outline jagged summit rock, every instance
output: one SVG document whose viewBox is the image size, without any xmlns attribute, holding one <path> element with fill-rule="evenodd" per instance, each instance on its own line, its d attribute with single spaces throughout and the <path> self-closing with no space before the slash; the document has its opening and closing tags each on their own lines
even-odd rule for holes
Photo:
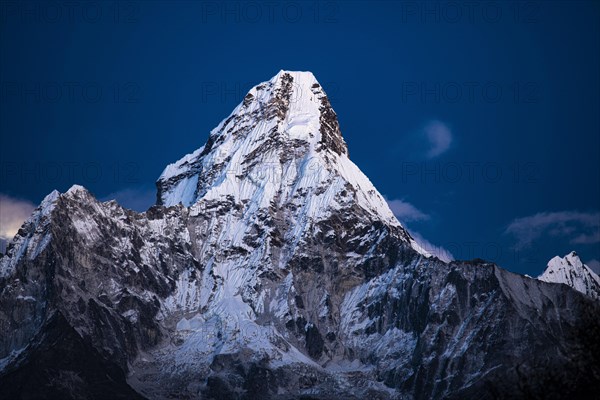
<svg viewBox="0 0 600 400">
<path fill-rule="evenodd" d="M 313 229 L 336 213 L 348 215 L 361 220 L 365 227 L 377 222 L 389 228 L 394 235 L 406 241 L 421 254 L 431 256 L 414 241 L 393 214 L 383 197 L 361 171 L 348 157 L 347 147 L 341 135 L 337 118 L 321 86 L 310 72 L 280 71 L 275 77 L 252 88 L 235 110 L 211 132 L 208 142 L 202 147 L 165 168 L 157 183 L 159 204 L 170 206 L 179 203 L 190 207 L 193 214 L 208 211 L 219 213 L 224 209 L 239 208 L 239 220 L 227 222 L 231 228 L 224 239 L 236 243 L 242 239 L 236 232 L 247 230 L 247 222 L 277 214 L 284 217 L 287 228 L 281 225 L 270 230 L 287 242 L 295 242 L 308 230 Z"/>
<path fill-rule="evenodd" d="M 576 252 L 573 251 L 563 257 L 556 256 L 549 261 L 546 269 L 543 274 L 538 277 L 538 279 L 546 282 L 561 283 L 568 285 L 576 290 L 589 296 L 595 299 L 600 299 L 600 277 L 586 265 L 582 262 Z"/>
<path fill-rule="evenodd" d="M 108 398 L 191 399 L 346 399 L 563 397 L 590 398 L 587 389 L 597 387 L 600 374 L 596 335 L 599 328 L 600 304 L 565 285 L 550 284 L 505 271 L 492 263 L 454 261 L 447 264 L 421 250 L 390 211 L 378 191 L 349 159 L 336 117 L 322 89 L 311 74 L 281 71 L 276 77 L 253 88 L 233 113 L 213 130 L 206 145 L 166 168 L 158 181 L 158 204 L 143 213 L 132 212 L 111 201 L 102 203 L 82 187 L 74 186 L 66 193 L 52 192 L 22 227 L 0 260 L 0 398 L 104 399 Z"/>
<path fill-rule="evenodd" d="M 173 164 L 167 166 L 157 182 L 159 203 L 167 205 L 180 203 L 190 206 L 220 179 L 237 179 L 260 178 L 267 173 L 276 174 L 267 178 L 280 180 L 293 172 L 276 167 L 290 165 L 298 172 L 316 172 L 320 169 L 340 169 L 341 165 L 333 165 L 341 155 L 345 156 L 340 162 L 347 161 L 347 147 L 341 135 L 337 118 L 324 91 L 310 72 L 298 72 L 280 71 L 275 77 L 252 88 L 234 111 L 211 132 L 207 144 Z"/>
</svg>

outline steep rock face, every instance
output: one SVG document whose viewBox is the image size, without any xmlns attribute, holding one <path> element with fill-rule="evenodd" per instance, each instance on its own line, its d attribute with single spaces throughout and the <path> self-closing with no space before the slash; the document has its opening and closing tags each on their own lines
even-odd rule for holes
<svg viewBox="0 0 600 400">
<path fill-rule="evenodd" d="M 57 313 L 50 316 L 38 334 L 32 338 L 31 344 L 24 353 L 15 359 L 9 367 L 4 370 L 0 382 L 0 398 L 7 399 L 71 399 L 143 399 L 140 395 L 128 386 L 124 370 L 100 355 L 94 347 L 84 341 L 62 315 Z"/>
<path fill-rule="evenodd" d="M 226 240 L 234 244 L 240 240 L 230 232 L 244 230 L 258 219 L 267 219 L 276 224 L 268 230 L 268 236 L 258 238 L 267 243 L 289 243 L 286 253 L 292 253 L 301 238 L 310 234 L 317 223 L 328 220 L 336 214 L 346 219 L 353 218 L 364 224 L 378 223 L 390 228 L 394 235 L 410 243 L 417 251 L 426 254 L 412 239 L 399 223 L 382 197 L 363 173 L 349 159 L 346 145 L 340 133 L 337 117 L 320 85 L 310 72 L 294 72 L 280 71 L 274 78 L 251 89 L 241 104 L 220 124 L 212 131 L 206 145 L 165 168 L 157 183 L 159 204 L 170 206 L 180 203 L 191 208 L 192 214 L 206 213 L 225 214 L 224 210 L 236 208 L 243 217 L 237 217 L 229 223 Z"/>
<path fill-rule="evenodd" d="M 159 296 L 164 297 L 173 290 L 175 277 L 195 263 L 189 251 L 189 238 L 179 213 L 184 208 L 178 207 L 168 210 L 152 208 L 142 216 L 122 208 L 114 202 L 100 203 L 83 188 L 75 186 L 63 195 L 51 194 L 17 235 L 1 262 L 0 322 L 4 332 L 11 332 L 0 340 L 1 357 L 7 357 L 5 363 L 19 355 L 19 351 L 27 348 L 40 329 L 53 315 L 58 314 L 105 357 L 126 370 L 128 360 L 140 350 L 157 344 L 163 337 L 158 324 L 160 307 Z"/>
<path fill-rule="evenodd" d="M 142 397 L 154 398 L 411 398 L 547 396 L 549 386 L 557 396 L 586 395 L 581 389 L 598 383 L 600 358 L 596 341 L 600 311 L 597 303 L 563 285 L 551 284 L 509 273 L 492 264 L 468 262 L 443 263 L 420 248 L 391 213 L 380 194 L 350 160 L 333 109 L 311 73 L 281 72 L 270 81 L 254 87 L 235 111 L 212 132 L 207 145 L 166 168 L 157 183 L 159 204 L 140 214 L 127 210 L 112 202 L 101 203 L 82 187 L 49 195 L 13 240 L 0 264 L 0 392 L 14 398 L 40 397 L 55 398 L 131 398 L 134 390 Z M 60 362 L 55 349 L 72 349 L 68 362 Z M 113 385 L 102 383 L 101 376 L 108 376 Z M 92 357 L 98 362 L 81 362 Z"/>
<path fill-rule="evenodd" d="M 579 256 L 574 251 L 562 258 L 558 256 L 555 257 L 548 262 L 547 267 L 543 274 L 538 277 L 538 279 L 546 282 L 561 283 L 565 284 L 580 292 L 585 294 L 594 299 L 600 299 L 600 277 L 580 260 Z"/>
</svg>

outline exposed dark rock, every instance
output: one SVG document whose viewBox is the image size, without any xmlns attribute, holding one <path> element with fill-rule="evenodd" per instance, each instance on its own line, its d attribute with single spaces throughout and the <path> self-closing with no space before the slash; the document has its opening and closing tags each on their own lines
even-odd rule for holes
<svg viewBox="0 0 600 400">
<path fill-rule="evenodd" d="M 19 357 L 12 366 L 4 370 L 0 376 L 0 399 L 95 399 L 99 400 L 112 399 L 144 399 L 126 383 L 126 370 L 111 362 L 101 355 L 75 331 L 61 314 L 57 313 L 50 317 L 39 334 L 33 337 L 23 357 Z"/>
<path fill-rule="evenodd" d="M 317 327 L 311 323 L 306 330 L 306 347 L 309 355 L 314 358 L 317 359 L 322 355 L 324 346 L 324 342 Z"/>
</svg>

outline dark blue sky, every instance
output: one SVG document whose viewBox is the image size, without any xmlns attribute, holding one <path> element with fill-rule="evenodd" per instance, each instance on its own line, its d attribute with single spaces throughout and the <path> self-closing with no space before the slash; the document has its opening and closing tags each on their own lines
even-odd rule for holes
<svg viewBox="0 0 600 400">
<path fill-rule="evenodd" d="M 154 195 L 154 182 L 166 165 L 204 144 L 210 130 L 231 112 L 250 87 L 275 75 L 281 69 L 312 71 L 329 94 L 353 160 L 388 199 L 396 201 L 401 219 L 413 231 L 462 259 L 478 257 L 494 260 L 513 271 L 538 275 L 549 258 L 576 249 L 585 261 L 600 260 L 600 25 L 600 5 L 595 2 L 305 2 L 156 2 L 56 2 L 52 3 L 4 2 L 1 7 L 0 86 L 0 194 L 37 203 L 54 188 L 65 192 L 74 182 L 88 187 L 99 199 L 116 195 L 129 207 L 142 208 Z"/>
</svg>

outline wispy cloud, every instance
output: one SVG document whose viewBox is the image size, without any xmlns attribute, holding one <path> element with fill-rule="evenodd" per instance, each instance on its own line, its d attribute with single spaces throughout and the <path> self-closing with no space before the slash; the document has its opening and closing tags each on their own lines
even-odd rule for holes
<svg viewBox="0 0 600 400">
<path fill-rule="evenodd" d="M 516 241 L 515 248 L 519 249 L 529 247 L 533 242 L 546 236 L 562 238 L 568 240 L 572 244 L 591 244 L 600 243 L 600 212 L 560 211 L 562 212 L 544 212 L 529 216 L 516 219 L 509 224 L 505 231 L 506 234 L 513 235 Z"/>
<path fill-rule="evenodd" d="M 581 234 L 577 236 L 571 240 L 571 243 L 578 244 L 591 244 L 600 243 L 600 229 L 599 229 L 594 232 L 587 234 Z"/>
<path fill-rule="evenodd" d="M 600 261 L 596 259 L 592 259 L 584 263 L 586 264 L 586 265 L 595 272 L 595 273 L 600 275 Z"/>
<path fill-rule="evenodd" d="M 437 257 L 441 260 L 445 262 L 449 262 L 454 260 L 455 258 L 452 253 L 443 247 L 433 244 L 427 240 L 420 234 L 417 232 L 410 230 L 409 232 L 413 238 L 424 250 Z"/>
<path fill-rule="evenodd" d="M 384 197 L 387 203 L 391 210 L 398 219 L 402 222 L 409 222 L 429 220 L 430 216 L 418 209 L 413 205 L 400 199 L 389 199 Z"/>
<path fill-rule="evenodd" d="M 446 249 L 441 246 L 433 244 L 427 240 L 420 234 L 408 228 L 405 223 L 410 222 L 427 221 L 431 219 L 430 215 L 420 210 L 412 204 L 401 199 L 389 199 L 384 196 L 385 199 L 393 213 L 409 232 L 415 241 L 427 252 L 436 256 L 443 261 L 448 262 L 454 260 L 454 256 Z"/>
<path fill-rule="evenodd" d="M 0 249 L 3 251 L 6 245 L 6 243 L 12 239 L 22 225 L 25 220 L 29 217 L 36 206 L 31 202 L 27 200 L 15 198 L 4 194 L 0 194 Z"/>
<path fill-rule="evenodd" d="M 423 128 L 423 133 L 429 144 L 429 148 L 425 156 L 429 159 L 435 158 L 444 153 L 449 149 L 453 139 L 451 131 L 445 123 L 437 120 L 432 120 Z"/>
<path fill-rule="evenodd" d="M 155 189 L 151 189 L 140 187 L 134 187 L 132 188 L 126 188 L 109 194 L 100 199 L 102 201 L 115 200 L 122 206 L 129 209 L 140 212 L 146 211 L 149 207 L 155 203 L 156 199 L 156 193 Z"/>
<path fill-rule="evenodd" d="M 404 161 L 419 161 L 435 159 L 450 150 L 454 143 L 454 135 L 448 124 L 436 119 L 426 121 L 417 129 L 408 132 L 404 132 L 399 138 L 398 142 L 388 148 L 387 151 L 399 157 Z"/>
</svg>

